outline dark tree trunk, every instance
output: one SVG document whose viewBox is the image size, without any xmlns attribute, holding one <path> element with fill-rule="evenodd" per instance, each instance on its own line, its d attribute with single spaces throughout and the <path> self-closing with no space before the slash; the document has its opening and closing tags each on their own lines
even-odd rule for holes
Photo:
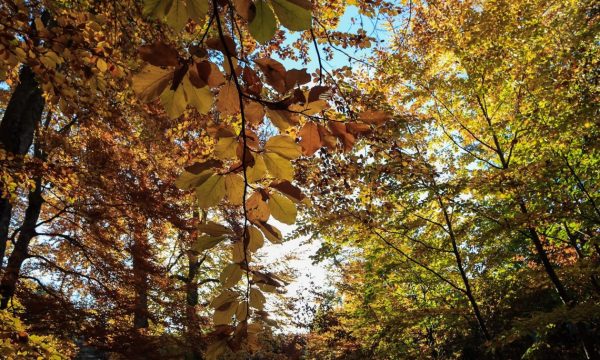
<svg viewBox="0 0 600 360">
<path fill-rule="evenodd" d="M 189 349 L 186 354 L 186 360 L 202 360 L 201 341 L 198 335 L 200 334 L 200 325 L 197 313 L 197 307 L 199 299 L 198 292 L 198 282 L 196 280 L 201 263 L 196 255 L 189 254 L 188 259 L 188 272 L 186 282 L 186 335 Z"/>
<path fill-rule="evenodd" d="M 134 315 L 133 326 L 134 330 L 144 329 L 149 327 L 148 294 L 149 287 L 148 282 L 148 269 L 147 262 L 149 254 L 147 252 L 147 245 L 144 232 L 134 234 L 134 243 L 132 249 L 133 270 L 135 291 Z"/>
<path fill-rule="evenodd" d="M 0 284 L 0 309 L 6 309 L 10 300 L 14 294 L 22 265 L 25 260 L 28 256 L 28 250 L 31 240 L 37 235 L 36 230 L 36 225 L 38 221 L 43 202 L 42 193 L 42 185 L 41 178 L 37 177 L 35 181 L 35 188 L 29 194 L 28 199 L 29 201 L 22 227 L 14 248 L 9 258 L 5 273 Z"/>
</svg>

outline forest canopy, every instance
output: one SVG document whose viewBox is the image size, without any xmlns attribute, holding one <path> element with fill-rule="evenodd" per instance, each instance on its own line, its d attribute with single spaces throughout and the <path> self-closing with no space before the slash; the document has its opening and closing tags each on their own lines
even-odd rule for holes
<svg viewBox="0 0 600 360">
<path fill-rule="evenodd" d="M 0 357 L 15 359 L 600 359 L 600 6 L 595 0 L 370 0 L 138 0 L 106 1 L 0 0 Z M 301 280 L 312 272 L 320 272 L 320 284 Z M 301 266 L 294 266 L 293 252 L 301 253 Z"/>
</svg>

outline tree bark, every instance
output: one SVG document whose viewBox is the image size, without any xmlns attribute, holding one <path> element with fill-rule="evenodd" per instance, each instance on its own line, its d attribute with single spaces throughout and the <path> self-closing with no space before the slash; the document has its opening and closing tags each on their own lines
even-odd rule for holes
<svg viewBox="0 0 600 360">
<path fill-rule="evenodd" d="M 38 221 L 42 205 L 44 201 L 42 197 L 42 182 L 40 177 L 35 178 L 35 188 L 29 194 L 28 199 L 29 201 L 22 227 L 14 248 L 9 258 L 5 273 L 0 284 L 0 309 L 6 309 L 10 300 L 14 295 L 22 264 L 28 256 L 28 250 L 31 240 L 37 235 L 36 230 L 36 225 Z"/>
<path fill-rule="evenodd" d="M 146 233 L 145 231 L 139 232 L 134 233 L 134 242 L 132 248 L 132 257 L 134 281 L 135 300 L 134 307 L 134 315 L 133 326 L 134 330 L 144 329 L 149 327 L 148 295 L 149 286 L 148 283 L 148 276 L 147 261 L 148 257 L 146 240 L 144 237 Z"/>
<path fill-rule="evenodd" d="M 20 81 L 15 89 L 5 110 L 4 115 L 0 124 L 0 144 L 6 151 L 15 155 L 25 155 L 29 150 L 33 141 L 36 127 L 40 123 L 45 102 L 40 88 L 31 69 L 27 66 L 23 66 L 19 77 Z M 7 197 L 0 197 L 0 269 L 2 265 L 5 254 L 12 211 L 12 205 Z"/>
</svg>

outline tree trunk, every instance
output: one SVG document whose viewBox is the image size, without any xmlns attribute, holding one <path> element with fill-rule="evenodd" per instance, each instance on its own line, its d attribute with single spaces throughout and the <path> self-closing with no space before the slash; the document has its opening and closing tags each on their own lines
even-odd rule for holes
<svg viewBox="0 0 600 360">
<path fill-rule="evenodd" d="M 45 102 L 40 88 L 31 69 L 27 66 L 23 66 L 19 77 L 20 81 L 12 95 L 4 113 L 0 127 L 0 144 L 6 151 L 16 155 L 25 155 L 29 150 L 33 140 L 36 127 L 40 123 Z M 11 217 L 12 207 L 8 198 L 0 197 L 0 269 L 5 255 Z"/>
<path fill-rule="evenodd" d="M 41 177 L 35 178 L 35 188 L 30 192 L 28 197 L 29 201 L 22 227 L 14 248 L 9 258 L 5 273 L 0 284 L 0 309 L 6 309 L 10 300 L 14 294 L 19 276 L 21 267 L 24 261 L 28 256 L 28 248 L 31 240 L 37 235 L 36 230 L 36 225 L 38 221 L 43 202 Z"/>
<path fill-rule="evenodd" d="M 198 335 L 200 332 L 200 325 L 197 313 L 197 307 L 199 299 L 198 292 L 198 284 L 196 279 L 201 263 L 198 259 L 197 255 L 190 254 L 188 257 L 188 272 L 186 282 L 186 335 L 189 349 L 186 353 L 186 360 L 202 360 L 201 341 Z"/>
<path fill-rule="evenodd" d="M 443 213 L 449 236 L 451 241 L 453 252 L 461 277 L 465 289 L 465 293 L 472 307 L 474 315 L 481 330 L 486 340 L 490 340 L 491 338 L 490 334 L 486 326 L 475 298 L 473 294 L 471 286 L 462 262 L 462 259 L 458 247 L 456 238 L 451 221 L 445 206 L 440 196 L 438 194 L 437 197 L 438 203 Z"/>
<path fill-rule="evenodd" d="M 133 326 L 134 330 L 144 329 L 149 327 L 148 294 L 149 287 L 148 282 L 148 265 L 147 267 L 148 256 L 146 239 L 144 237 L 146 233 L 142 231 L 141 233 L 136 231 L 134 235 L 134 243 L 132 247 L 132 257 L 134 281 L 135 300 L 134 307 L 134 315 Z"/>
</svg>

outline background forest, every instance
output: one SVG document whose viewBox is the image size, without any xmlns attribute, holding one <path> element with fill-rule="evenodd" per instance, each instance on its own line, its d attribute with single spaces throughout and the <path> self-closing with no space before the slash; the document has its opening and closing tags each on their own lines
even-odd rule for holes
<svg viewBox="0 0 600 360">
<path fill-rule="evenodd" d="M 0 0 L 0 358 L 13 359 L 600 359 L 600 4 L 593 0 L 371 0 L 367 1 L 279 0 Z M 290 253 L 300 248 L 317 248 L 298 268 Z M 301 282 L 304 274 L 327 269 L 320 283 Z M 286 290 L 299 282 L 301 291 L 294 295 Z"/>
</svg>

